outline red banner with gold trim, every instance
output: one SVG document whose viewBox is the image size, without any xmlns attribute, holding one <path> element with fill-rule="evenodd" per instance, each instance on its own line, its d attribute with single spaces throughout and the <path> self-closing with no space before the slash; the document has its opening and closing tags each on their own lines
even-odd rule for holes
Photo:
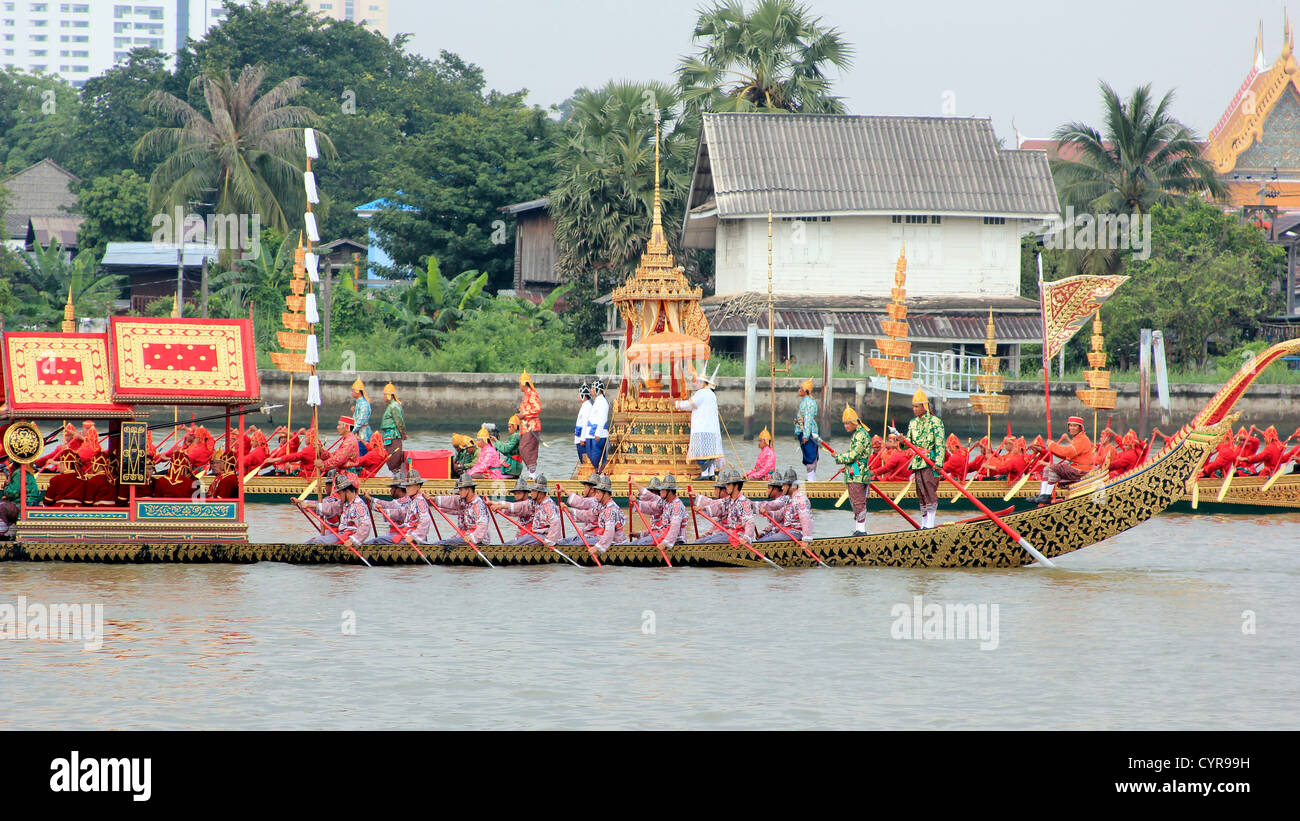
<svg viewBox="0 0 1300 821">
<path fill-rule="evenodd" d="M 1068 341 L 1113 294 L 1122 283 L 1127 280 L 1128 276 L 1102 276 L 1080 275 L 1050 282 L 1040 282 L 1044 329 L 1044 360 L 1049 360 L 1058 354 Z"/>
<path fill-rule="evenodd" d="M 137 403 L 196 404 L 231 404 L 257 401 L 260 397 L 260 385 L 257 374 L 251 320 L 114 317 L 110 321 L 108 335 L 113 377 L 112 393 L 115 399 Z"/>
<path fill-rule="evenodd" d="M 97 419 L 133 417 L 131 406 L 115 402 L 111 392 L 111 369 L 106 335 L 102 333 L 67 334 L 63 333 L 16 332 L 3 334 L 4 415 L 15 418 L 61 418 L 81 416 Z"/>
</svg>

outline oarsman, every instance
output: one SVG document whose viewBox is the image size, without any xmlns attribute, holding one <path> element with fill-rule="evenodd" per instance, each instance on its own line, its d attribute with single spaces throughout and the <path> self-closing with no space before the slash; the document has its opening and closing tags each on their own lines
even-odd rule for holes
<svg viewBox="0 0 1300 821">
<path fill-rule="evenodd" d="M 434 505 L 445 514 L 457 514 L 457 527 L 475 546 L 490 545 L 490 512 L 484 499 L 476 493 L 476 481 L 471 476 L 463 476 L 458 479 L 456 486 L 457 495 L 435 497 Z M 459 533 L 436 543 L 448 550 L 455 547 L 466 545 L 466 541 Z"/>
<path fill-rule="evenodd" d="M 700 479 L 709 479 L 715 475 L 715 462 L 722 457 L 721 434 L 717 399 L 713 389 L 716 383 L 716 367 L 714 377 L 708 377 L 707 373 L 696 375 L 693 383 L 694 391 L 690 399 L 677 400 L 675 406 L 678 410 L 691 410 L 691 431 L 687 459 L 699 463 Z"/>
<path fill-rule="evenodd" d="M 592 404 L 588 424 L 591 437 L 588 442 L 588 455 L 596 472 L 603 470 L 607 442 L 609 434 L 608 426 L 609 418 L 609 404 L 605 395 L 603 382 L 599 377 L 591 382 Z"/>
<path fill-rule="evenodd" d="M 497 439 L 493 441 L 493 445 L 500 455 L 502 463 L 501 467 L 503 475 L 507 478 L 521 477 L 525 468 L 519 457 L 520 448 L 523 438 L 520 432 L 520 419 L 518 415 L 512 415 L 508 421 L 508 436 L 503 439 Z"/>
<path fill-rule="evenodd" d="M 813 387 L 813 379 L 807 379 L 799 385 L 798 394 L 800 398 L 794 425 L 795 436 L 799 440 L 807 481 L 816 481 L 816 467 L 819 457 L 819 441 L 818 402 L 812 397 Z"/>
<path fill-rule="evenodd" d="M 520 500 L 512 504 L 491 503 L 494 510 L 503 511 L 515 518 L 523 526 L 531 530 L 532 534 L 526 533 L 521 526 L 517 538 L 506 544 L 555 546 L 561 540 L 561 514 L 557 504 L 550 496 L 547 481 L 545 475 L 539 475 L 534 479 L 528 482 L 527 487 L 531 497 L 527 501 Z M 520 495 L 516 494 L 517 501 Z"/>
<path fill-rule="evenodd" d="M 433 514 L 429 508 L 429 504 L 422 491 L 424 481 L 417 469 L 411 468 L 407 473 L 404 489 L 413 502 L 407 512 L 407 519 L 403 526 L 407 533 L 419 544 L 427 543 L 432 525 L 432 518 Z"/>
<path fill-rule="evenodd" d="M 907 439 L 917 448 L 926 452 L 931 462 L 937 466 L 943 462 L 945 450 L 945 432 L 943 422 L 929 410 L 927 395 L 919 388 L 912 398 L 913 419 L 908 424 Z M 920 455 L 912 456 L 909 466 L 914 479 L 922 521 L 922 528 L 934 528 L 937 511 L 939 475 L 937 467 L 932 468 Z"/>
<path fill-rule="evenodd" d="M 374 431 L 371 435 L 370 440 L 356 467 L 362 479 L 374 478 L 386 463 L 388 454 L 383 445 L 382 438 L 378 431 Z"/>
<path fill-rule="evenodd" d="M 506 545 L 531 545 L 540 544 L 537 540 L 528 535 L 524 528 L 532 529 L 532 524 L 536 506 L 531 497 L 531 484 L 529 479 L 519 476 L 512 490 L 515 501 L 511 503 L 503 503 L 492 501 L 486 502 L 493 512 L 504 512 L 512 517 L 519 523 L 518 532 L 516 538 L 502 543 Z"/>
<path fill-rule="evenodd" d="M 207 469 L 216 450 L 215 439 L 205 426 L 199 424 L 194 430 L 193 440 L 187 449 L 187 454 L 196 474 Z M 97 438 L 95 447 L 98 448 Z"/>
<path fill-rule="evenodd" d="M 360 459 L 359 444 L 356 435 L 351 432 L 356 420 L 347 416 L 340 416 L 335 430 L 340 438 L 332 453 L 326 457 L 319 457 L 316 466 L 317 472 L 332 470 L 356 470 Z"/>
<path fill-rule="evenodd" d="M 1258 475 L 1270 475 L 1277 470 L 1280 465 L 1285 449 L 1284 443 L 1280 441 L 1276 427 L 1271 425 L 1263 432 L 1265 439 L 1262 448 L 1257 452 L 1241 459 L 1242 465 Z"/>
<path fill-rule="evenodd" d="M 33 464 L 34 469 L 38 472 L 48 463 L 53 462 L 58 463 L 65 452 L 71 451 L 78 454 L 80 460 L 79 451 L 84 442 L 77 430 L 71 423 L 65 423 L 63 430 L 64 442 L 50 453 L 37 458 Z"/>
<path fill-rule="evenodd" d="M 352 416 L 354 423 L 352 429 L 360 443 L 367 443 L 371 438 L 372 432 L 370 422 L 372 408 L 362 380 L 358 378 L 351 386 L 354 405 Z"/>
<path fill-rule="evenodd" d="M 322 497 L 319 502 L 313 499 L 299 500 L 295 499 L 294 504 L 314 513 L 332 527 L 337 529 L 342 509 L 342 500 L 334 484 L 338 475 L 332 472 L 324 475 L 322 489 Z M 326 529 L 322 527 L 322 534 L 310 541 L 314 543 L 337 543 L 337 539 Z"/>
<path fill-rule="evenodd" d="M 269 445 L 265 435 L 255 426 L 248 432 L 248 446 L 244 451 L 244 460 L 239 469 L 242 475 L 251 471 L 260 469 L 270 457 Z"/>
<path fill-rule="evenodd" d="M 358 497 L 358 489 L 356 484 L 348 474 L 339 474 L 334 486 L 339 500 L 339 516 L 338 525 L 334 529 L 343 541 L 359 546 L 365 542 L 366 535 L 371 529 L 370 515 L 367 507 Z M 309 544 L 337 544 L 341 541 L 329 527 L 324 527 L 321 534 L 308 540 Z M 293 504 L 303 506 L 307 503 L 295 499 Z"/>
<path fill-rule="evenodd" d="M 583 494 L 569 494 L 566 503 L 569 514 L 578 532 L 574 535 L 561 540 L 558 545 L 579 545 L 584 543 L 590 545 L 595 541 L 596 511 L 598 504 L 595 487 L 597 483 L 597 474 L 593 473 L 580 481 L 585 486 Z"/>
<path fill-rule="evenodd" d="M 746 479 L 767 479 L 776 472 L 776 459 L 772 444 L 772 435 L 765 427 L 758 437 L 760 450 L 753 469 L 744 475 Z"/>
<path fill-rule="evenodd" d="M 651 517 L 649 531 L 636 540 L 634 544 L 654 544 L 657 538 L 662 548 L 671 548 L 683 542 L 683 529 L 688 515 L 686 505 L 678 496 L 676 480 L 674 474 L 667 474 L 661 482 L 652 481 L 650 489 L 641 492 L 639 504 L 641 510 Z"/>
<path fill-rule="evenodd" d="M 596 537 L 596 542 L 590 545 L 591 553 L 605 553 L 611 545 L 627 543 L 625 514 L 613 498 L 611 482 L 607 475 L 600 474 L 595 477 L 595 482 L 593 486 L 596 503 L 593 533 Z"/>
<path fill-rule="evenodd" d="M 881 479 L 887 481 L 906 481 L 910 476 L 910 453 L 903 450 L 898 434 L 891 434 L 885 442 L 881 456 L 880 467 L 875 473 Z"/>
<path fill-rule="evenodd" d="M 184 448 L 173 449 L 169 462 L 167 474 L 153 476 L 151 496 L 163 498 L 193 498 L 196 487 L 194 473 L 188 456 Z M 47 488 L 47 505 L 50 491 L 54 489 L 56 476 Z"/>
<path fill-rule="evenodd" d="M 967 475 L 974 474 L 974 478 L 978 479 L 982 477 L 995 453 L 988 436 L 983 436 L 968 450 Z M 1003 439 L 1004 447 L 1010 435 Z M 979 453 L 970 455 L 978 447 Z"/>
<path fill-rule="evenodd" d="M 542 409 L 539 394 L 528 371 L 524 369 L 519 378 L 519 387 L 522 395 L 518 411 L 520 440 L 519 449 L 519 456 L 531 479 L 536 477 L 538 452 L 541 441 L 541 427 L 540 416 Z"/>
<path fill-rule="evenodd" d="M 377 505 L 387 517 L 384 521 L 389 524 L 387 532 L 381 535 L 376 535 L 366 540 L 365 544 L 398 544 L 404 541 L 403 533 L 399 529 L 404 530 L 407 519 L 415 500 L 408 496 L 406 490 L 406 476 L 400 472 L 392 477 L 390 484 L 391 501 L 374 499 L 369 493 L 363 493 L 362 498 L 367 506 Z"/>
<path fill-rule="evenodd" d="M 386 407 L 379 426 L 385 448 L 389 454 L 387 466 L 391 473 L 400 470 L 405 461 L 403 450 L 403 441 L 406 437 L 403 406 L 397 395 L 395 386 L 390 381 L 384 388 Z"/>
<path fill-rule="evenodd" d="M 323 447 L 318 443 L 315 430 L 307 430 L 302 436 L 295 435 L 288 444 L 301 443 L 299 447 L 274 460 L 273 464 L 279 466 L 283 465 L 289 473 L 296 472 L 299 476 L 309 479 L 316 475 L 316 464 L 327 456 Z"/>
<path fill-rule="evenodd" d="M 477 434 L 477 457 L 475 462 L 468 470 L 466 475 L 476 479 L 486 478 L 495 479 L 503 478 L 501 456 L 491 442 L 491 436 L 486 427 L 481 427 Z"/>
<path fill-rule="evenodd" d="M 97 449 L 90 455 L 88 467 L 84 470 L 83 477 L 85 481 L 84 502 L 87 506 L 111 506 L 116 504 L 117 484 L 114 468 L 115 460 L 109 458 L 109 454 L 103 450 Z"/>
<path fill-rule="evenodd" d="M 1201 478 L 1211 478 L 1217 473 L 1222 473 L 1225 478 L 1236 462 L 1239 450 L 1238 446 L 1233 442 L 1233 435 L 1230 429 L 1223 434 L 1214 456 L 1206 462 L 1201 473 Z"/>
<path fill-rule="evenodd" d="M 788 487 L 784 475 L 776 473 L 767 481 L 768 495 L 768 500 L 756 502 L 755 506 L 758 511 L 780 522 L 782 518 L 781 514 L 789 499 L 787 492 Z M 758 541 L 769 541 L 787 538 L 780 531 L 776 524 L 765 519 L 755 522 L 758 529 Z"/>
<path fill-rule="evenodd" d="M 946 457 L 942 464 L 944 471 L 965 481 L 969 466 L 969 450 L 961 445 L 960 439 L 954 434 L 949 434 L 946 441 Z"/>
<path fill-rule="evenodd" d="M 872 474 L 870 466 L 870 429 L 860 418 L 855 410 L 847 402 L 842 415 L 842 423 L 846 432 L 850 434 L 850 441 L 847 447 L 835 456 L 834 462 L 844 466 L 843 475 L 854 514 L 854 534 L 863 534 L 867 533 L 867 501 Z"/>
<path fill-rule="evenodd" d="M 743 478 L 737 472 L 724 472 L 714 486 L 723 488 L 723 497 L 715 500 L 710 500 L 698 493 L 694 503 L 726 529 L 716 526 L 700 538 L 696 543 L 725 542 L 730 541 L 732 534 L 746 541 L 753 541 L 757 535 L 754 523 L 754 512 L 751 501 L 743 495 Z"/>
<path fill-rule="evenodd" d="M 1063 460 L 1045 466 L 1043 470 L 1043 481 L 1040 486 L 1040 494 L 1032 500 L 1039 505 L 1051 502 L 1053 488 L 1057 483 L 1067 486 L 1079 480 L 1094 464 L 1093 445 L 1084 431 L 1084 425 L 1081 417 L 1072 416 L 1067 419 L 1067 443 L 1054 442 L 1046 444 L 1046 452 Z M 1036 443 L 1030 450 L 1043 450 Z"/>
<path fill-rule="evenodd" d="M 234 465 L 236 455 L 226 450 L 218 450 L 212 461 L 214 477 L 207 491 L 207 499 L 236 499 L 238 495 L 239 475 L 236 471 Z"/>
<path fill-rule="evenodd" d="M 585 460 L 589 461 L 588 454 L 589 449 L 587 444 L 589 438 L 588 427 L 592 405 L 590 388 L 588 384 L 584 382 L 579 389 L 579 394 L 581 402 L 575 423 L 574 436 L 574 443 L 577 451 L 579 466 Z"/>
<path fill-rule="evenodd" d="M 1008 483 L 1016 483 L 1028 468 L 1028 461 L 1026 455 L 1026 445 L 1021 439 L 1008 435 L 1002 440 L 1002 447 L 1005 452 L 1000 454 L 995 452 L 989 456 L 989 460 L 985 463 L 982 478 L 992 479 L 1004 476 Z"/>
<path fill-rule="evenodd" d="M 785 531 L 774 527 L 767 537 L 760 540 L 771 541 L 789 538 L 785 532 L 799 540 L 804 549 L 810 547 L 813 538 L 812 509 L 810 499 L 799 489 L 797 475 L 792 467 L 784 475 L 784 501 L 779 508 L 779 513 L 768 511 L 771 516 L 780 522 Z"/>
</svg>

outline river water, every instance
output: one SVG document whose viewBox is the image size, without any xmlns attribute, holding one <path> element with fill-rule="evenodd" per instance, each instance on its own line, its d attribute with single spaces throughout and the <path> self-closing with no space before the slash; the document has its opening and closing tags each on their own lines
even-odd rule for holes
<svg viewBox="0 0 1300 821">
<path fill-rule="evenodd" d="M 68 729 L 159 728 L 531 728 L 1270 728 L 1297 728 L 1300 682 L 1300 513 L 1259 516 L 1163 515 L 1125 534 L 1058 560 L 1058 570 L 708 569 L 400 567 L 0 564 L 0 608 L 19 602 L 99 604 L 104 615 L 102 646 L 87 640 L 0 639 L 0 727 Z M 930 605 L 969 605 L 984 618 L 978 638 L 907 637 L 922 615 L 930 623 Z M 306 539 L 306 523 L 285 505 L 249 505 L 255 541 Z M 575 457 L 557 436 L 541 461 L 551 478 L 567 476 Z M 819 535 L 851 530 L 850 513 L 816 511 Z M 445 446 L 448 430 L 415 432 L 409 447 Z M 798 465 L 794 441 L 777 441 L 779 466 Z M 896 529 L 895 514 L 873 514 L 872 530 Z M 752 464 L 754 446 L 737 440 L 739 459 Z M 967 515 L 941 510 L 940 521 Z"/>
</svg>

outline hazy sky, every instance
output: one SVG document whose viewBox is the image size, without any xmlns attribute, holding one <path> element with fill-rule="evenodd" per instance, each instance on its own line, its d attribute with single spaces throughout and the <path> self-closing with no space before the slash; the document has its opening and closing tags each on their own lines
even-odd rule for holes
<svg viewBox="0 0 1300 821">
<path fill-rule="evenodd" d="M 991 117 L 997 134 L 1010 140 L 1012 118 L 1023 137 L 1046 137 L 1059 124 L 1076 118 L 1099 125 L 1098 79 L 1104 79 L 1126 96 L 1137 85 L 1150 82 L 1159 93 L 1175 88 L 1174 113 L 1204 137 L 1215 124 L 1250 68 L 1257 25 L 1264 21 L 1264 57 L 1270 62 L 1281 49 L 1284 5 L 1276 0 L 1097 0 L 1071 3 L 946 0 L 880 3 L 867 0 L 810 0 L 809 5 L 825 24 L 838 27 L 857 49 L 855 65 L 834 84 L 852 114 L 941 114 L 946 91 L 958 114 Z M 409 31 L 413 49 L 432 58 L 445 48 L 484 68 L 490 86 L 505 91 L 529 88 L 531 102 L 545 106 L 560 102 L 579 86 L 599 86 L 609 79 L 670 80 L 680 56 L 691 51 L 691 35 L 699 0 L 480 0 L 391 0 L 391 31 Z"/>
</svg>

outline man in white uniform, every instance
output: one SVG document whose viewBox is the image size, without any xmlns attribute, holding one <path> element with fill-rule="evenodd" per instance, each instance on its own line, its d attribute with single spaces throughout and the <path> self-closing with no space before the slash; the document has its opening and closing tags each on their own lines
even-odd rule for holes
<svg viewBox="0 0 1300 821">
<path fill-rule="evenodd" d="M 693 385 L 695 391 L 689 400 L 677 400 L 676 407 L 680 410 L 691 410 L 691 435 L 687 459 L 699 461 L 701 479 L 713 478 L 717 459 L 722 458 L 721 434 L 717 400 L 713 390 L 716 383 L 717 367 L 713 377 L 708 377 L 706 373 L 696 375 Z"/>
<path fill-rule="evenodd" d="M 588 442 L 589 456 L 596 472 L 602 472 L 605 457 L 605 453 L 608 436 L 609 404 L 604 394 L 603 383 L 600 378 L 595 378 L 591 384 L 592 404 L 588 425 L 591 437 Z"/>
<path fill-rule="evenodd" d="M 581 466 L 584 457 L 588 452 L 587 442 L 589 437 L 587 431 L 592 405 L 590 389 L 588 384 L 584 382 L 580 388 L 580 398 L 582 402 L 577 417 L 574 434 L 575 436 L 574 443 L 577 451 L 579 466 Z"/>
</svg>

